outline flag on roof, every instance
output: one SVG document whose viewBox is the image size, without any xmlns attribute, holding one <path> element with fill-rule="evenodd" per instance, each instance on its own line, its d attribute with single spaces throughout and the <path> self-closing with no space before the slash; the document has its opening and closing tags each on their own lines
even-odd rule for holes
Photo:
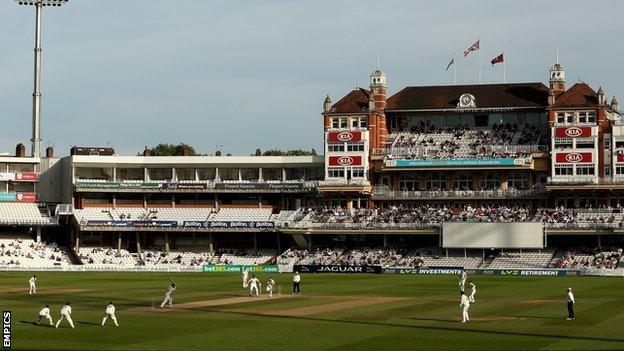
<svg viewBox="0 0 624 351">
<path fill-rule="evenodd" d="M 502 53 L 491 60 L 491 62 L 492 66 L 493 66 L 498 63 L 503 63 L 504 61 L 504 52 Z"/>
<path fill-rule="evenodd" d="M 470 52 L 475 51 L 480 49 L 480 39 L 479 39 L 468 48 L 469 49 L 464 50 L 464 57 L 466 57 Z"/>
</svg>

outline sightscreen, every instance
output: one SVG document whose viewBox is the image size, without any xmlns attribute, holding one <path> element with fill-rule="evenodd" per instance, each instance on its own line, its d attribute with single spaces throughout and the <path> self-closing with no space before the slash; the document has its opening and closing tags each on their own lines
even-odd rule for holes
<svg viewBox="0 0 624 351">
<path fill-rule="evenodd" d="M 447 248 L 515 248 L 519 249 L 524 248 L 543 248 L 543 223 L 539 222 L 505 223 L 452 222 L 444 222 L 442 229 L 442 247 Z"/>
</svg>

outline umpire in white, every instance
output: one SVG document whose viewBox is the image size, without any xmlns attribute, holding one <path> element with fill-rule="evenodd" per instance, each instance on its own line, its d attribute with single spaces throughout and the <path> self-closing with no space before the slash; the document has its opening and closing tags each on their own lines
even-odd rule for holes
<svg viewBox="0 0 624 351">
<path fill-rule="evenodd" d="M 575 320 L 574 313 L 575 298 L 572 292 L 572 288 L 569 287 L 567 290 L 567 304 L 568 316 L 567 320 Z"/>
<path fill-rule="evenodd" d="M 296 294 L 299 295 L 300 293 L 300 283 L 301 279 L 300 274 L 296 271 L 295 270 L 293 277 L 293 290 L 292 294 Z"/>
</svg>

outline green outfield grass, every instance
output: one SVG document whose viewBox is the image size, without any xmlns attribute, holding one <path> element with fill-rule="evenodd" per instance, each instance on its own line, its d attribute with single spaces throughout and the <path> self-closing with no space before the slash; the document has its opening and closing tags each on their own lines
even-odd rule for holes
<svg viewBox="0 0 624 351">
<path fill-rule="evenodd" d="M 624 279 L 593 277 L 474 277 L 478 286 L 477 301 L 470 309 L 472 323 L 459 324 L 459 299 L 456 276 L 346 275 L 302 275 L 302 296 L 286 294 L 270 299 L 235 298 L 245 294 L 238 275 L 222 273 L 62 273 L 40 272 L 37 297 L 27 295 L 29 272 L 0 272 L 0 308 L 12 311 L 12 349 L 60 350 L 269 350 L 336 350 L 349 351 L 374 350 L 624 350 Z M 51 304 L 54 320 L 58 319 L 60 306 L 66 301 L 71 301 L 76 328 L 72 330 L 64 323 L 60 329 L 34 325 L 37 312 L 45 304 Z M 173 310 L 151 309 L 152 301 L 159 303 L 167 286 L 169 274 L 178 282 Z M 111 299 L 117 304 L 120 328 L 99 326 L 106 303 Z M 565 288 L 573 286 L 578 301 L 576 321 L 566 321 Z M 276 275 L 276 280 L 286 292 L 290 287 L 290 275 Z M 260 275 L 261 281 L 266 281 L 267 275 Z"/>
</svg>

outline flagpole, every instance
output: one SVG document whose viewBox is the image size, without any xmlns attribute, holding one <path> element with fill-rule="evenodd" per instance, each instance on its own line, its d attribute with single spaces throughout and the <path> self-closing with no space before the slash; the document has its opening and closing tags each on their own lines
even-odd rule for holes
<svg viewBox="0 0 624 351">
<path fill-rule="evenodd" d="M 456 68 L 455 57 L 455 53 L 453 53 L 453 85 L 456 85 Z"/>
<path fill-rule="evenodd" d="M 479 47 L 478 60 L 478 84 L 481 84 L 481 47 L 480 38 L 478 38 Z"/>
<path fill-rule="evenodd" d="M 506 83 L 506 63 L 507 59 L 504 49 L 503 51 L 503 83 Z"/>
</svg>

